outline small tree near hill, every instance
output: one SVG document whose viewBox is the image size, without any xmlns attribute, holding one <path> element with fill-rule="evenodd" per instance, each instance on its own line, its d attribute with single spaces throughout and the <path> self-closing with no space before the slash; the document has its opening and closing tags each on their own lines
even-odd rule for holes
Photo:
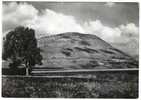
<svg viewBox="0 0 141 100">
<path fill-rule="evenodd" d="M 25 27 L 20 26 L 14 29 L 14 30 L 9 32 L 6 36 L 3 43 L 3 54 L 2 56 L 3 60 L 8 60 L 9 58 L 12 62 L 13 63 L 9 64 L 10 68 L 15 69 L 13 68 L 18 68 L 18 66 L 23 65 L 25 65 L 26 69 L 26 75 L 29 75 L 29 70 L 33 67 L 31 66 L 35 66 L 35 64 L 37 64 L 41 65 L 42 64 L 41 60 L 42 62 L 42 57 L 40 53 L 40 49 L 37 46 L 37 41 L 35 37 L 35 31 L 32 29 Z"/>
</svg>

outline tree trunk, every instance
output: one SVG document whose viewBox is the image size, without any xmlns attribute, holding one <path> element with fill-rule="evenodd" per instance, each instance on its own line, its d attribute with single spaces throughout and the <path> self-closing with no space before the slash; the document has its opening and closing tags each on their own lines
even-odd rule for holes
<svg viewBox="0 0 141 100">
<path fill-rule="evenodd" d="M 26 69 L 26 76 L 29 76 L 29 70 L 27 66 Z"/>
<path fill-rule="evenodd" d="M 25 65 L 27 66 L 25 66 L 26 68 L 26 76 L 30 75 L 29 74 L 29 67 L 27 61 Z"/>
</svg>

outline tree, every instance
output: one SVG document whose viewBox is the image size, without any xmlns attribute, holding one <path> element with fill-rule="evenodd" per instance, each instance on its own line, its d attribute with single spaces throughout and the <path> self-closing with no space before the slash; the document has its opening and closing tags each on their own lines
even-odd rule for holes
<svg viewBox="0 0 141 100">
<path fill-rule="evenodd" d="M 9 66 L 12 68 L 17 68 L 19 65 L 24 64 L 26 68 L 26 75 L 29 75 L 29 70 L 33 67 L 31 66 L 35 66 L 35 64 L 37 64 L 41 65 L 42 64 L 41 60 L 42 62 L 42 57 L 40 53 L 41 50 L 37 47 L 37 41 L 35 37 L 35 31 L 32 29 L 26 28 L 21 26 L 14 29 L 14 30 L 9 32 L 6 36 L 4 40 L 3 49 L 3 56 L 2 54 L 3 60 L 8 60 L 9 58 L 12 62 Z"/>
</svg>

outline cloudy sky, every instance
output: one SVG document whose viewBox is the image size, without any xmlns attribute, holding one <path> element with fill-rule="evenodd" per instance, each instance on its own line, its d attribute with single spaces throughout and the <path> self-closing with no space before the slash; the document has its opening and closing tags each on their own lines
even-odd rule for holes
<svg viewBox="0 0 141 100">
<path fill-rule="evenodd" d="M 121 2 L 123 3 L 117 2 L 119 3 L 109 2 L 98 2 L 80 3 L 72 2 L 68 3 L 62 2 L 10 2 L 3 2 L 3 33 L 4 35 L 11 30 L 20 25 L 27 26 L 36 30 L 36 35 L 38 38 L 42 36 L 48 35 L 52 35 L 61 33 L 66 32 L 78 32 L 97 35 L 98 36 L 114 46 L 131 55 L 138 55 L 139 33 L 139 7 L 138 3 L 131 3 L 125 2 L 127 3 Z"/>
</svg>

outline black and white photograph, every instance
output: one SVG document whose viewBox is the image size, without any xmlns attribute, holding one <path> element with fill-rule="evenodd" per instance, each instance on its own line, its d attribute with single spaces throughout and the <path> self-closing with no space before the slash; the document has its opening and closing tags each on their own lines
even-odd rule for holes
<svg viewBox="0 0 141 100">
<path fill-rule="evenodd" d="M 1 96 L 4 98 L 81 98 L 92 98 L 105 99 L 109 98 L 114 99 L 135 99 L 139 98 L 139 9 L 140 3 L 138 2 L 88 2 L 78 1 L 80 2 L 50 1 L 2 1 L 2 18 L 1 22 L 2 24 L 2 56 L 1 79 L 2 83 L 1 88 Z"/>
</svg>

